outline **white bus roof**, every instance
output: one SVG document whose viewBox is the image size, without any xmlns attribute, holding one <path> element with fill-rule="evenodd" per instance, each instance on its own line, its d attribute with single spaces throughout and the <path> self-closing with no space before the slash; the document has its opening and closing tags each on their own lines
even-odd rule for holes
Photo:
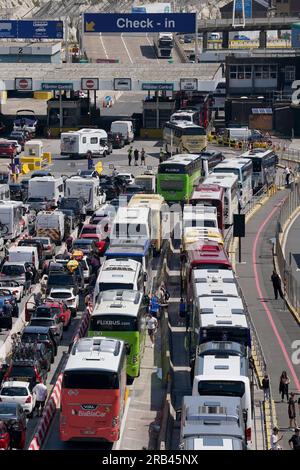
<svg viewBox="0 0 300 470">
<path fill-rule="evenodd" d="M 164 205 L 165 201 L 165 200 L 161 195 L 157 194 L 142 194 L 138 193 L 140 194 L 135 194 L 130 200 L 128 204 L 129 209 L 130 208 L 135 207 L 148 207 L 152 209 L 160 209 L 163 203 Z"/>
<path fill-rule="evenodd" d="M 74 345 L 72 351 L 65 367 L 65 371 L 77 370 L 104 370 L 113 372 L 117 372 L 119 367 L 120 361 L 124 347 L 124 342 L 116 339 L 101 337 L 93 337 L 89 338 L 80 338 Z"/>
<path fill-rule="evenodd" d="M 252 160 L 243 158 L 241 158 L 237 157 L 239 158 L 226 159 L 216 165 L 213 170 L 214 171 L 219 169 L 238 168 L 238 169 L 244 166 Z"/>
<path fill-rule="evenodd" d="M 197 159 L 199 159 L 199 155 L 195 154 L 176 154 L 168 159 L 167 161 L 161 163 L 160 165 L 162 166 L 166 166 L 171 165 L 175 163 L 178 164 L 187 165 L 191 163 L 193 161 Z"/>
<path fill-rule="evenodd" d="M 148 220 L 150 209 L 147 207 L 119 207 L 114 222 L 117 223 L 131 223 L 135 221 L 140 224 L 144 223 L 148 224 Z"/>
<path fill-rule="evenodd" d="M 240 298 L 212 297 L 197 297 L 196 301 L 199 307 L 200 321 L 202 328 L 211 327 L 221 327 L 223 326 L 248 328 L 247 316 L 242 302 Z"/>
<path fill-rule="evenodd" d="M 194 438 L 188 438 L 184 440 L 184 450 L 207 450 L 211 451 L 216 450 L 244 450 L 243 445 L 241 439 L 224 436 L 221 435 L 217 436 L 213 436 L 205 435 L 200 437 Z"/>
<path fill-rule="evenodd" d="M 220 185 L 216 185 L 208 184 L 206 188 L 203 184 L 199 187 L 195 188 L 195 189 L 192 194 L 192 198 L 190 199 L 198 199 L 196 198 L 209 200 L 210 199 L 214 200 L 217 199 L 221 199 L 224 190 L 223 189 Z M 216 187 L 219 186 L 219 188 Z"/>
<path fill-rule="evenodd" d="M 188 128 L 197 128 L 202 129 L 202 127 L 195 124 L 190 121 L 186 121 L 182 120 L 184 121 L 176 121 L 168 122 L 165 124 L 170 124 L 183 129 Z"/>
<path fill-rule="evenodd" d="M 192 283 L 194 286 L 194 295 L 197 297 L 210 297 L 214 296 L 225 297 L 239 297 L 239 294 L 236 282 L 232 271 L 228 270 L 205 270 L 193 269 L 192 274 L 193 278 Z"/>
<path fill-rule="evenodd" d="M 222 357 L 213 355 L 206 355 L 203 357 L 197 357 L 194 376 L 197 381 L 204 380 L 217 380 L 221 379 L 226 380 L 235 378 L 248 379 L 249 381 L 248 374 L 247 359 L 243 357 L 235 355 L 230 355 L 226 357 Z"/>
<path fill-rule="evenodd" d="M 140 271 L 141 267 L 141 263 L 135 260 L 129 259 L 109 259 L 104 262 L 101 267 L 97 280 L 97 282 L 107 283 L 116 282 L 116 283 L 120 282 L 133 283 L 137 275 Z"/>
<path fill-rule="evenodd" d="M 107 315 L 111 314 L 133 316 L 131 317 L 136 317 L 139 311 L 140 305 L 143 299 L 143 295 L 141 292 L 132 290 L 109 290 L 103 292 L 99 294 L 98 301 L 93 311 L 92 315 Z"/>
<path fill-rule="evenodd" d="M 233 184 L 235 184 L 238 180 L 238 176 L 234 174 L 226 173 L 212 173 L 207 176 L 203 182 L 205 184 L 216 184 L 222 187 L 227 188 L 231 188 Z"/>
</svg>

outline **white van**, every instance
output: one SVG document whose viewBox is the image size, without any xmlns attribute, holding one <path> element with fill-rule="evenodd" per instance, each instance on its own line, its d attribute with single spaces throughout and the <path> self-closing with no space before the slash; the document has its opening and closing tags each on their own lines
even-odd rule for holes
<svg viewBox="0 0 300 470">
<path fill-rule="evenodd" d="M 136 290 L 142 292 L 144 291 L 144 275 L 143 268 L 140 262 L 130 259 L 111 259 L 105 261 L 102 265 L 96 281 L 94 292 L 93 302 L 95 306 L 99 293 L 108 290 Z"/>
<path fill-rule="evenodd" d="M 86 157 L 87 152 L 91 152 L 93 157 L 96 156 L 101 156 L 105 157 L 109 154 L 108 141 L 108 137 L 107 132 L 101 129 L 93 129 L 85 128 L 78 131 L 72 131 L 66 132 L 61 134 L 61 156 L 67 156 L 70 158 L 79 158 Z"/>
<path fill-rule="evenodd" d="M 125 121 L 119 120 L 121 121 L 114 121 L 111 123 L 111 127 L 110 132 L 113 133 L 121 133 L 124 138 L 125 144 L 128 144 L 134 140 L 133 124 L 132 121 Z"/>
<path fill-rule="evenodd" d="M 8 262 L 15 263 L 13 262 L 22 263 L 28 262 L 34 264 L 34 265 L 37 271 L 39 268 L 39 261 L 37 247 L 33 246 L 14 246 L 9 248 L 8 253 Z"/>
<path fill-rule="evenodd" d="M 37 237 L 48 237 L 56 244 L 60 244 L 64 238 L 65 234 L 65 218 L 64 213 L 58 210 L 53 211 L 40 211 L 37 215 L 35 223 L 36 233 Z"/>
<path fill-rule="evenodd" d="M 1 236 L 6 240 L 13 240 L 21 234 L 23 226 L 23 206 L 22 202 L 16 201 L 4 201 L 0 200 L 0 218 Z"/>
<path fill-rule="evenodd" d="M 194 377 L 192 393 L 193 396 L 203 396 L 212 395 L 226 397 L 237 397 L 241 399 L 242 408 L 247 410 L 247 420 L 246 429 L 247 441 L 251 442 L 253 437 L 252 420 L 252 410 L 251 389 L 249 377 L 248 359 L 244 357 L 230 355 L 222 357 L 219 357 L 216 352 L 216 355 L 198 356 L 196 358 L 194 373 Z"/>
<path fill-rule="evenodd" d="M 106 201 L 106 195 L 102 193 L 99 184 L 98 179 L 94 178 L 83 178 L 79 176 L 74 176 L 65 180 L 65 193 L 66 197 L 71 198 L 82 198 L 85 202 L 87 211 L 93 212 L 100 208 L 102 204 Z"/>
<path fill-rule="evenodd" d="M 40 177 L 33 178 L 29 180 L 28 189 L 28 198 L 43 197 L 48 201 L 53 203 L 56 205 L 61 197 L 64 197 L 64 183 L 62 177 L 44 176 Z"/>
</svg>

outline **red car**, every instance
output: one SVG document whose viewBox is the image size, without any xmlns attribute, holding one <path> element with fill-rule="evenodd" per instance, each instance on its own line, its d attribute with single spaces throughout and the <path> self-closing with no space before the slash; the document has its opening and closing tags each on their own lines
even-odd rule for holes
<svg viewBox="0 0 300 470">
<path fill-rule="evenodd" d="M 80 234 L 80 239 L 87 239 L 92 240 L 94 241 L 97 248 L 98 248 L 99 254 L 99 255 L 103 255 L 105 252 L 109 244 L 105 237 L 103 240 L 103 235 L 94 233 L 85 233 L 81 235 Z"/>
<path fill-rule="evenodd" d="M 6 140 L 0 140 L 0 156 L 2 157 L 6 157 L 11 158 L 16 156 L 17 155 L 17 151 L 15 146 L 13 143 L 13 142 Z"/>
<path fill-rule="evenodd" d="M 2 421 L 0 421 L 0 450 L 10 450 L 11 448 L 11 441 L 10 434 L 8 431 L 7 425 Z"/>
<path fill-rule="evenodd" d="M 64 330 L 67 330 L 71 323 L 72 315 L 71 311 L 66 305 L 64 302 L 60 302 L 52 300 L 48 298 L 44 304 L 43 303 L 43 307 L 47 307 L 52 310 L 51 311 L 57 315 L 59 319 L 63 324 Z M 38 307 L 37 311 L 40 308 Z M 51 292 L 50 295 L 51 297 Z"/>
</svg>

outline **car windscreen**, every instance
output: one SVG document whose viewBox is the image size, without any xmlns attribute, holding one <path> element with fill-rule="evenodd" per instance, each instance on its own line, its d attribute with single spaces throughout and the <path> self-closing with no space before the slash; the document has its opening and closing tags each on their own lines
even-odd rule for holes
<svg viewBox="0 0 300 470">
<path fill-rule="evenodd" d="M 40 326 L 51 327 L 53 324 L 53 320 L 49 319 L 33 318 L 35 319 L 31 319 L 30 324 L 30 326 Z"/>
<path fill-rule="evenodd" d="M 59 291 L 61 292 L 51 292 L 51 297 L 57 299 L 70 299 L 72 297 L 72 293 L 64 291 Z"/>
<path fill-rule="evenodd" d="M 45 318 L 43 317 L 49 318 L 53 317 L 55 314 L 56 313 L 54 308 L 46 307 L 38 307 L 35 312 L 35 315 L 33 316 L 40 318 Z"/>
<path fill-rule="evenodd" d="M 21 338 L 21 342 L 24 343 L 32 343 L 42 341 L 40 342 L 45 341 L 49 339 L 47 334 L 33 333 L 23 333 Z"/>
<path fill-rule="evenodd" d="M 90 331 L 138 331 L 138 322 L 136 317 L 123 315 L 111 315 L 92 315 L 90 322 Z"/>
<path fill-rule="evenodd" d="M 43 198 L 35 197 L 31 197 L 29 198 L 28 198 L 27 202 L 44 202 L 44 199 Z"/>
<path fill-rule="evenodd" d="M 1 272 L 3 275 L 10 276 L 20 276 L 24 275 L 25 271 L 25 269 L 23 266 L 15 265 L 4 265 L 2 268 Z"/>
<path fill-rule="evenodd" d="M 106 389 L 119 389 L 119 383 L 118 374 L 113 372 L 105 371 L 97 371 L 75 370 L 73 371 L 65 371 L 63 377 L 63 381 L 62 388 L 81 389 L 99 389 L 97 390 Z"/>
<path fill-rule="evenodd" d="M 211 396 L 211 395 L 222 396 L 232 396 L 243 397 L 245 390 L 245 386 L 244 382 L 240 381 L 220 380 L 201 380 L 198 384 L 198 391 L 200 395 Z"/>
<path fill-rule="evenodd" d="M 1 393 L 2 396 L 9 396 L 7 397 L 20 396 L 18 397 L 27 396 L 28 394 L 28 389 L 27 391 L 26 387 L 16 387 L 18 386 L 12 387 L 12 386 L 10 387 L 6 387 L 2 388 Z"/>
</svg>

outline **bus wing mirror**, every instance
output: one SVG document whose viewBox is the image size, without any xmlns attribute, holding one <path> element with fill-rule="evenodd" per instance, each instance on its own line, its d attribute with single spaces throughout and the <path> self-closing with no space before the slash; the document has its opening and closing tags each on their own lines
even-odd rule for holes
<svg viewBox="0 0 300 470">
<path fill-rule="evenodd" d="M 125 343 L 125 347 L 126 355 L 130 355 L 131 350 L 131 346 L 127 343 Z"/>
</svg>

